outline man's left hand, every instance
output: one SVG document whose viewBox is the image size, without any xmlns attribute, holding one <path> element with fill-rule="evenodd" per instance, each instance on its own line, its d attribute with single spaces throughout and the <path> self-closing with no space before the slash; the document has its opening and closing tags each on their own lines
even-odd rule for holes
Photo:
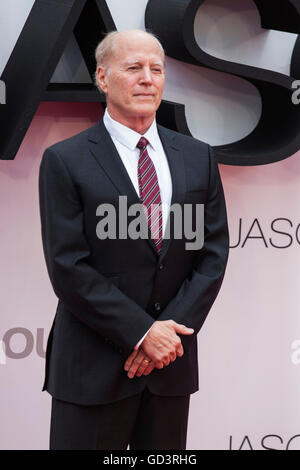
<svg viewBox="0 0 300 470">
<path fill-rule="evenodd" d="M 135 375 L 138 377 L 142 375 L 149 375 L 155 367 L 154 363 L 145 353 L 140 347 L 138 350 L 134 350 L 127 359 L 124 366 L 124 370 L 128 372 L 128 377 L 132 379 Z"/>
</svg>

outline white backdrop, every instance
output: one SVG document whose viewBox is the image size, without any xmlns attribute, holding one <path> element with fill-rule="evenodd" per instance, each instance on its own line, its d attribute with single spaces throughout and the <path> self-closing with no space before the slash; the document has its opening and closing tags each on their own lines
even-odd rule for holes
<svg viewBox="0 0 300 470">
<path fill-rule="evenodd" d="M 256 167 L 237 167 L 220 165 L 229 216 L 231 248 L 227 271 L 221 292 L 198 337 L 200 369 L 200 391 L 192 395 L 187 449 L 261 448 L 266 447 L 300 449 L 300 371 L 299 262 L 300 228 L 299 200 L 300 192 L 300 152 L 282 162 Z M 55 142 L 85 129 L 98 119 L 101 111 L 97 105 L 70 103 L 41 103 L 15 161 L 0 161 L 0 279 L 1 316 L 0 331 L 0 373 L 1 389 L 0 412 L 0 449 L 48 449 L 50 396 L 41 392 L 44 372 L 44 349 L 55 310 L 56 302 L 46 271 L 41 245 L 37 182 L 40 159 L 45 148 Z M 193 135 L 214 145 L 230 142 L 248 134 L 255 126 L 260 116 L 261 104 L 258 92 L 247 81 L 168 58 L 165 99 L 185 103 L 188 123 Z M 297 35 L 261 30 L 257 11 L 252 0 L 207 0 L 199 10 L 195 22 L 196 37 L 202 48 L 219 57 L 279 71 L 288 75 L 291 53 Z M 0 74 L 3 70 L 34 0 L 11 0 L 0 5 Z M 144 12 L 148 0 L 106 0 L 118 29 L 144 27 Z M 52 80 L 78 81 L 86 79 L 86 70 L 72 38 Z M 3 349 L 3 337 L 9 345 L 6 355 Z"/>
</svg>

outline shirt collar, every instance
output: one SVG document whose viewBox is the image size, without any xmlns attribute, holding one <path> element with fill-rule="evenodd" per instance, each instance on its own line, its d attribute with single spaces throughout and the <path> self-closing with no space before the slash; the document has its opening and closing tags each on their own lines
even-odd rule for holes
<svg viewBox="0 0 300 470">
<path fill-rule="evenodd" d="M 141 137 L 141 134 L 116 121 L 112 119 L 108 112 L 106 107 L 106 109 L 103 117 L 103 121 L 106 128 L 110 135 L 123 145 L 132 150 L 136 148 L 137 144 Z M 159 142 L 159 137 L 157 129 L 156 120 L 154 119 L 150 127 L 147 131 L 143 136 L 147 139 L 149 143 L 154 150 L 158 150 Z"/>
</svg>

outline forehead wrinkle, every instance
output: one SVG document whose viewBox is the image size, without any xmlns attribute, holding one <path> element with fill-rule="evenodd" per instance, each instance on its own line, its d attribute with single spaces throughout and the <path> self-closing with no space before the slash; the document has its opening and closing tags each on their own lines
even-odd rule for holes
<svg viewBox="0 0 300 470">
<path fill-rule="evenodd" d="M 132 59 L 130 60 L 131 59 L 124 61 L 124 65 L 126 65 L 141 64 L 143 61 L 143 59 Z M 153 62 L 153 65 L 158 65 L 163 66 L 163 61 L 161 60 L 162 61 L 157 61 Z"/>
</svg>

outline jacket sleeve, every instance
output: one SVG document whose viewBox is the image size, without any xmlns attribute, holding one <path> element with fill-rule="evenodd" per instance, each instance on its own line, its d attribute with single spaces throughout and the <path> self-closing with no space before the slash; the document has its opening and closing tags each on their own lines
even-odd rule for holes
<svg viewBox="0 0 300 470">
<path fill-rule="evenodd" d="M 164 320 L 171 319 L 195 330 L 194 334 L 198 333 L 206 318 L 216 298 L 221 286 L 223 279 L 227 262 L 229 249 L 229 240 L 226 209 L 223 189 L 217 164 L 211 148 L 208 145 L 209 167 L 209 186 L 207 202 L 204 207 L 204 243 L 197 256 L 192 275 L 184 281 L 176 295 L 169 303 L 161 313 L 158 320 Z M 182 343 L 186 348 L 191 342 L 191 340 L 194 335 L 190 336 L 181 336 Z"/>
<path fill-rule="evenodd" d="M 89 263 L 90 249 L 84 232 L 83 209 L 79 193 L 62 158 L 55 149 L 50 148 L 45 151 L 42 159 L 39 176 L 39 194 L 42 237 L 45 258 L 49 275 L 55 294 L 77 318 L 115 345 L 125 357 L 129 355 L 138 341 L 153 324 L 154 319 L 133 301 L 124 294 L 107 278 L 100 273 Z"/>
</svg>

